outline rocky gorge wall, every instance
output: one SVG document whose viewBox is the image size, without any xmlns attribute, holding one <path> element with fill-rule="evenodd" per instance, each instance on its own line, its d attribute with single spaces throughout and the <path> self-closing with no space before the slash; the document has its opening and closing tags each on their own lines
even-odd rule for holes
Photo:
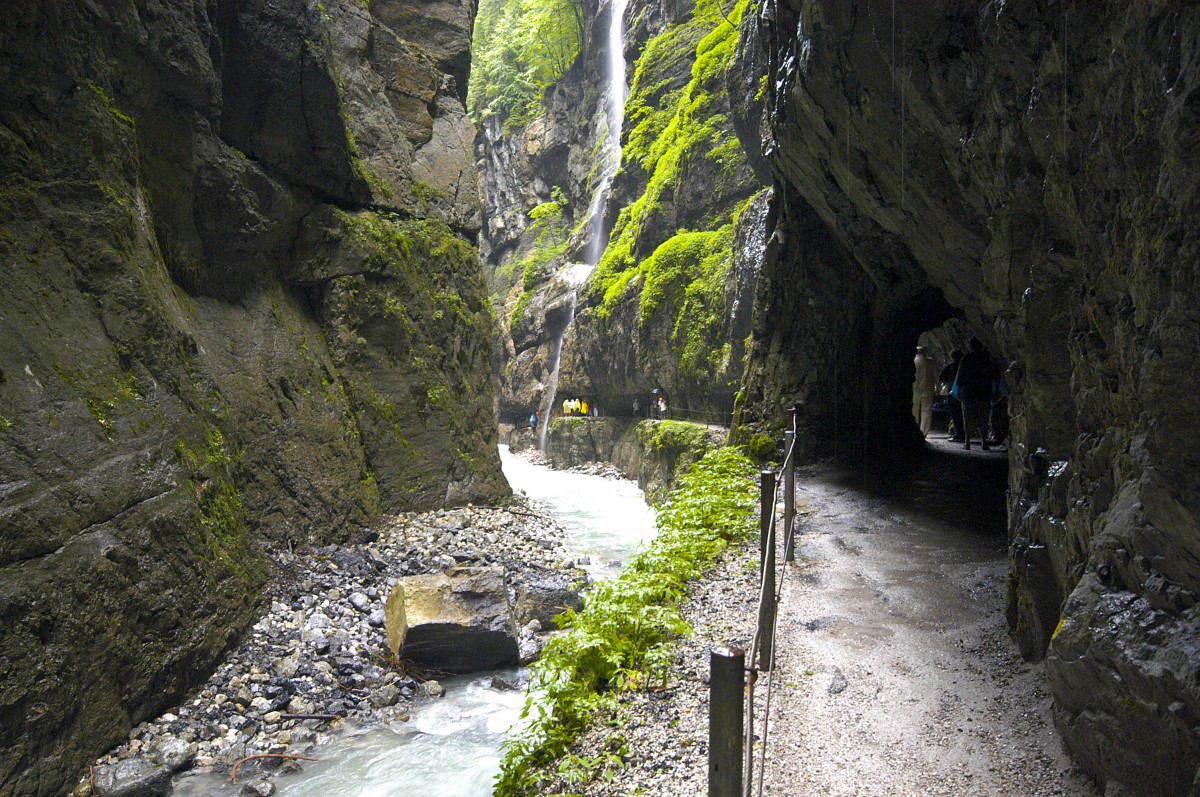
<svg viewBox="0 0 1200 797">
<path fill-rule="evenodd" d="M 771 170 L 777 185 L 739 416 L 743 440 L 753 419 L 783 418 L 785 408 L 800 401 L 800 437 L 810 457 L 865 460 L 916 449 L 920 440 L 908 416 L 912 353 L 918 336 L 953 317 L 986 343 L 1008 372 L 1012 437 L 1009 452 L 1009 625 L 1025 656 L 1046 659 L 1059 729 L 1077 760 L 1115 793 L 1194 795 L 1200 780 L 1200 608 L 1200 483 L 1197 479 L 1197 321 L 1196 156 L 1200 133 L 1200 9 L 1171 3 L 843 3 L 830 0 L 770 0 L 743 26 L 742 74 L 767 71 L 767 109 L 740 114 L 742 137 Z"/>
<path fill-rule="evenodd" d="M 496 451 L 490 305 L 474 245 L 480 222 L 472 127 L 463 110 L 474 0 L 374 0 L 80 3 L 45 0 L 0 8 L 0 389 L 0 795 L 61 794 L 94 755 L 124 738 L 131 725 L 171 705 L 204 676 L 255 615 L 259 588 L 272 570 L 271 547 L 339 540 L 384 512 L 486 501 L 507 493 Z"/>
<path fill-rule="evenodd" d="M 709 7 L 699 12 L 694 1 L 631 0 L 625 14 L 625 50 L 629 88 L 622 134 L 622 160 L 605 207 L 604 237 L 609 243 L 595 272 L 579 293 L 578 313 L 562 345 L 559 396 L 588 396 L 604 413 L 629 414 L 636 396 L 644 402 L 653 388 L 665 388 L 675 407 L 713 415 L 728 414 L 741 377 L 743 343 L 747 335 L 765 214 L 765 199 L 751 207 L 751 198 L 761 189 L 733 134 L 725 76 L 737 37 L 737 26 Z M 604 77 L 611 2 L 588 3 L 583 49 L 572 70 L 546 93 L 546 113 L 525 127 L 510 129 L 496 117 L 483 124 L 477 149 L 484 178 L 484 241 L 501 323 L 501 416 L 516 422 L 541 404 L 553 366 L 555 343 L 571 316 L 576 287 L 570 265 L 582 259 L 590 231 L 586 219 L 596 177 L 599 137 L 607 127 L 594 121 L 603 112 L 608 90 Z M 547 258 L 544 228 L 530 222 L 529 210 L 552 201 L 557 186 L 566 200 L 562 226 L 563 245 Z"/>
</svg>

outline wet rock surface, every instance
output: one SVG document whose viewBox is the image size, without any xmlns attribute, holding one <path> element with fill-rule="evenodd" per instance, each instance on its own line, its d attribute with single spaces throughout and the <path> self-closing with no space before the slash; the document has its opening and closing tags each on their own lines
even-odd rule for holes
<svg viewBox="0 0 1200 797">
<path fill-rule="evenodd" d="M 382 613 L 392 586 L 406 578 L 425 577 L 467 564 L 495 574 L 511 599 L 552 588 L 557 599 L 578 601 L 575 589 L 586 578 L 563 549 L 564 532 L 556 523 L 521 503 L 507 509 L 473 507 L 390 517 L 376 529 L 363 529 L 353 544 L 318 548 L 282 555 L 283 576 L 270 590 L 269 611 L 255 623 L 246 639 L 225 659 L 200 690 L 169 711 L 132 729 L 128 742 L 95 763 L 94 786 L 100 796 L 120 793 L 109 783 L 138 784 L 145 780 L 167 788 L 172 771 L 186 770 L 228 772 L 239 759 L 260 754 L 303 755 L 348 723 L 358 726 L 405 721 L 412 702 L 433 700 L 445 693 L 435 679 L 442 673 L 391 657 Z M 249 781 L 264 767 L 295 767 L 281 758 L 243 763 L 238 772 L 239 780 Z M 531 621 L 517 631 L 523 648 L 540 649 L 539 624 Z M 87 793 L 90 779 L 85 778 L 80 790 Z"/>
<path fill-rule="evenodd" d="M 21 796 L 59 794 L 93 756 L 124 739 L 131 727 L 180 699 L 240 636 L 262 607 L 259 595 L 277 549 L 340 541 L 381 513 L 490 502 L 508 493 L 497 462 L 492 380 L 492 318 L 473 241 L 481 223 L 469 125 L 460 98 L 474 2 L 248 0 L 235 3 L 5 3 L 0 8 L 4 43 L 0 66 L 0 280 L 0 674 L 0 790 Z"/>
<path fill-rule="evenodd" d="M 743 394 L 747 421 L 784 417 L 787 406 L 801 401 L 800 433 L 806 456 L 873 463 L 900 461 L 921 444 L 907 418 L 913 347 L 921 334 L 956 318 L 998 358 L 1010 387 L 1009 570 L 1008 619 L 1025 658 L 1047 660 L 1059 723 L 1070 748 L 1098 779 L 1150 796 L 1194 791 L 1200 769 L 1197 596 L 1200 592 L 1200 496 L 1196 474 L 1200 403 L 1178 399 L 1196 391 L 1197 323 L 1195 264 L 1200 247 L 1195 169 L 1200 71 L 1180 46 L 1200 36 L 1198 8 L 1107 2 L 1081 7 L 1013 3 L 940 8 L 792 0 L 762 5 L 741 46 L 744 73 L 768 63 L 766 137 L 752 108 L 739 125 L 748 148 L 760 146 L 777 183 Z"/>
<path fill-rule="evenodd" d="M 1000 459 L 927 467 L 899 489 L 864 482 L 858 476 L 814 471 L 798 478 L 799 521 L 795 564 L 785 567 L 773 673 L 762 673 L 756 683 L 755 756 L 767 751 L 762 793 L 781 795 L 1003 795 L 1097 797 L 1100 793 L 1071 762 L 1052 723 L 1045 666 L 1023 662 L 1003 626 L 1005 549 Z M 664 797 L 707 794 L 709 656 L 713 647 L 734 645 L 749 649 L 757 616 L 757 543 L 727 552 L 720 565 L 693 590 L 685 612 L 696 633 L 681 645 L 666 690 L 622 695 L 625 767 L 610 782 L 594 781 L 582 792 L 589 797 L 636 794 Z M 607 729 L 595 729 L 580 746 L 587 753 L 614 752 Z M 970 497 L 947 491 L 945 483 L 974 483 L 989 477 L 993 486 Z"/>
</svg>

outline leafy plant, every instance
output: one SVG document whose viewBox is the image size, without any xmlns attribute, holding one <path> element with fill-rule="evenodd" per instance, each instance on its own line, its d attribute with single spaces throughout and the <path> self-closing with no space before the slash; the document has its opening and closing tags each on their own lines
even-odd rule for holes
<svg viewBox="0 0 1200 797">
<path fill-rule="evenodd" d="M 617 712 L 616 691 L 664 685 L 674 654 L 674 642 L 691 630 L 679 608 L 690 581 L 700 577 L 729 543 L 745 539 L 755 528 L 753 511 L 757 494 L 751 463 L 731 447 L 713 450 L 680 479 L 679 487 L 658 514 L 658 535 L 615 580 L 596 584 L 586 592 L 583 612 L 566 611 L 559 622 L 567 630 L 550 641 L 537 664 L 523 715 L 530 722 L 510 738 L 494 794 L 498 797 L 545 794 L 554 780 L 571 789 L 589 778 L 609 772 L 619 764 L 620 739 L 595 760 L 568 753 L 572 743 L 588 723 Z"/>
<path fill-rule="evenodd" d="M 526 123 L 544 111 L 542 96 L 546 88 L 561 78 L 572 66 L 580 50 L 583 32 L 583 0 L 481 0 L 475 24 L 472 78 L 468 93 L 468 111 L 476 123 L 495 116 L 505 120 L 505 128 Z"/>
</svg>

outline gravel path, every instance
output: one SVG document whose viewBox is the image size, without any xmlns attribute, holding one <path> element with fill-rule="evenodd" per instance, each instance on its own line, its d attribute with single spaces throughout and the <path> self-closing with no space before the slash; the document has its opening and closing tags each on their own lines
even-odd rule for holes
<svg viewBox="0 0 1200 797">
<path fill-rule="evenodd" d="M 1067 759 L 1053 725 L 1041 667 L 1022 662 L 1004 629 L 1005 544 L 1001 454 L 988 458 L 943 458 L 932 461 L 901 489 L 873 487 L 856 479 L 817 473 L 798 479 L 798 500 L 809 509 L 799 524 L 796 564 L 787 566 L 783 582 L 763 795 L 984 795 L 1096 797 L 1097 790 Z M 716 644 L 748 645 L 753 626 L 755 550 L 733 550 L 690 600 L 687 610 L 697 634 L 680 649 L 674 684 L 664 693 L 626 696 L 626 769 L 585 789 L 587 797 L 639 794 L 678 797 L 707 794 L 707 679 L 709 650 Z M 610 730 L 594 730 L 581 745 L 585 751 L 600 750 Z M 759 707 L 767 694 L 765 674 L 757 690 Z M 761 708 L 754 728 L 762 745 Z"/>
</svg>

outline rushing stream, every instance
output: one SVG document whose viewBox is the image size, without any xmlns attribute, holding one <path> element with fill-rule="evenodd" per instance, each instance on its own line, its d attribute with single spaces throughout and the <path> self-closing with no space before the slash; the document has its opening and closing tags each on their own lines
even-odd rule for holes
<svg viewBox="0 0 1200 797">
<path fill-rule="evenodd" d="M 514 490 L 521 490 L 530 498 L 546 506 L 568 533 L 568 548 L 575 554 L 585 556 L 591 562 L 583 567 L 594 580 L 615 576 L 635 548 L 652 537 L 655 530 L 655 513 L 646 503 L 642 491 L 632 482 L 551 469 L 510 453 L 507 446 L 500 446 L 500 453 L 504 472 Z"/>
<path fill-rule="evenodd" d="M 279 797 L 488 797 L 499 768 L 501 747 L 508 731 L 518 722 L 525 693 L 503 686 L 521 679 L 516 671 L 505 671 L 443 680 L 447 693 L 438 701 L 413 706 L 411 720 L 384 727 L 346 729 L 315 754 L 321 761 L 306 764 L 302 773 L 275 778 Z M 593 564 L 587 567 L 592 578 L 610 578 L 635 549 L 653 535 L 655 519 L 640 490 L 629 482 L 555 470 L 534 464 L 501 448 L 503 470 L 511 485 L 551 511 L 568 533 L 568 549 L 576 556 L 589 556 Z M 209 775 L 179 778 L 174 793 L 180 797 L 234 797 L 240 790 L 225 778 Z M 492 685 L 497 674 L 505 684 Z"/>
</svg>

